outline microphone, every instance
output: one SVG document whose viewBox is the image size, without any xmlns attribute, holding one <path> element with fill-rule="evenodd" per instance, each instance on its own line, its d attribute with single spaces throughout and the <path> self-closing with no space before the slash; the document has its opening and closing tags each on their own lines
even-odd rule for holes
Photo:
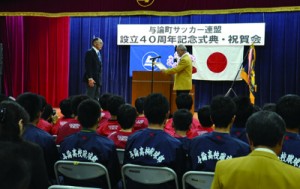
<svg viewBox="0 0 300 189">
<path fill-rule="evenodd" d="M 150 60 L 154 60 L 158 58 L 161 58 L 161 56 L 158 56 L 150 58 Z"/>
</svg>

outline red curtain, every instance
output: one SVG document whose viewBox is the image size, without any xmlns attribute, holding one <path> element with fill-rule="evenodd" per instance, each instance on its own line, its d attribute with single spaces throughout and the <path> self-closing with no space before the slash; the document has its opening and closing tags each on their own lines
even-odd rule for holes
<svg viewBox="0 0 300 189">
<path fill-rule="evenodd" d="M 3 43 L 3 75 L 4 93 L 8 95 L 16 97 L 16 96 L 24 91 L 24 53 L 23 26 L 23 17 L 1 17 L 1 43 Z"/>
<path fill-rule="evenodd" d="M 52 18 L 40 17 L 6 17 L 5 30 L 6 35 L 1 35 L 3 39 L 4 55 L 4 83 L 6 95 L 11 95 L 15 97 L 20 94 L 27 91 L 33 92 L 45 96 L 48 103 L 56 107 L 62 99 L 68 97 L 69 59 L 69 49 L 70 21 L 69 17 Z"/>
</svg>

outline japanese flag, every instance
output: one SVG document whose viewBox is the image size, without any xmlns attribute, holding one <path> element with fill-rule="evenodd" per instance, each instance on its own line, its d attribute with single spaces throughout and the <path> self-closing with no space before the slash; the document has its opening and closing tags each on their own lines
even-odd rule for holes
<svg viewBox="0 0 300 189">
<path fill-rule="evenodd" d="M 237 80 L 241 80 L 240 73 L 240 68 L 243 61 L 243 57 L 244 47 L 242 46 L 193 46 L 193 55 L 195 56 L 196 62 L 194 65 L 197 69 L 197 73 L 193 74 L 193 79 L 200 80 L 219 80 L 217 81 L 226 80 L 234 80 L 237 74 Z"/>
</svg>

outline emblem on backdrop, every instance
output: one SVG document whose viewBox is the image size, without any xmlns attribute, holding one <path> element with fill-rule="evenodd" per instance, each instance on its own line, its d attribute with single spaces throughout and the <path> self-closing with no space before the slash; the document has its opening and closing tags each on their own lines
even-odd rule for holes
<svg viewBox="0 0 300 189">
<path fill-rule="evenodd" d="M 143 7 L 147 7 L 151 6 L 154 2 L 154 0 L 136 0 L 139 6 Z"/>
<path fill-rule="evenodd" d="M 152 62 L 151 58 L 156 57 L 159 55 L 155 52 L 148 52 L 143 56 L 142 61 L 142 65 L 144 68 L 145 69 L 149 71 L 153 70 L 152 69 Z M 159 58 L 155 61 L 159 62 L 160 60 L 160 58 Z M 154 67 L 154 70 L 158 70 L 158 68 L 156 67 Z"/>
</svg>

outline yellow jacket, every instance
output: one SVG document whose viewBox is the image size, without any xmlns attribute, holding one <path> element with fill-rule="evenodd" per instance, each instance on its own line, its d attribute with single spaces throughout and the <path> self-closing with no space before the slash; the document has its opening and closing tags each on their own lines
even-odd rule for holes
<svg viewBox="0 0 300 189">
<path fill-rule="evenodd" d="M 276 155 L 268 152 L 258 151 L 254 151 L 247 156 L 238 158 L 234 158 L 229 160 L 219 161 L 216 166 L 215 174 L 211 189 L 300 189 L 300 184 L 299 180 L 300 178 L 300 169 L 284 163 L 280 161 Z"/>
<path fill-rule="evenodd" d="M 165 70 L 161 70 L 165 73 L 168 74 L 175 74 L 174 85 L 173 90 L 191 90 L 192 88 L 192 61 L 189 55 L 188 54 L 184 54 L 181 58 L 181 59 L 177 66 L 173 68 Z"/>
</svg>

